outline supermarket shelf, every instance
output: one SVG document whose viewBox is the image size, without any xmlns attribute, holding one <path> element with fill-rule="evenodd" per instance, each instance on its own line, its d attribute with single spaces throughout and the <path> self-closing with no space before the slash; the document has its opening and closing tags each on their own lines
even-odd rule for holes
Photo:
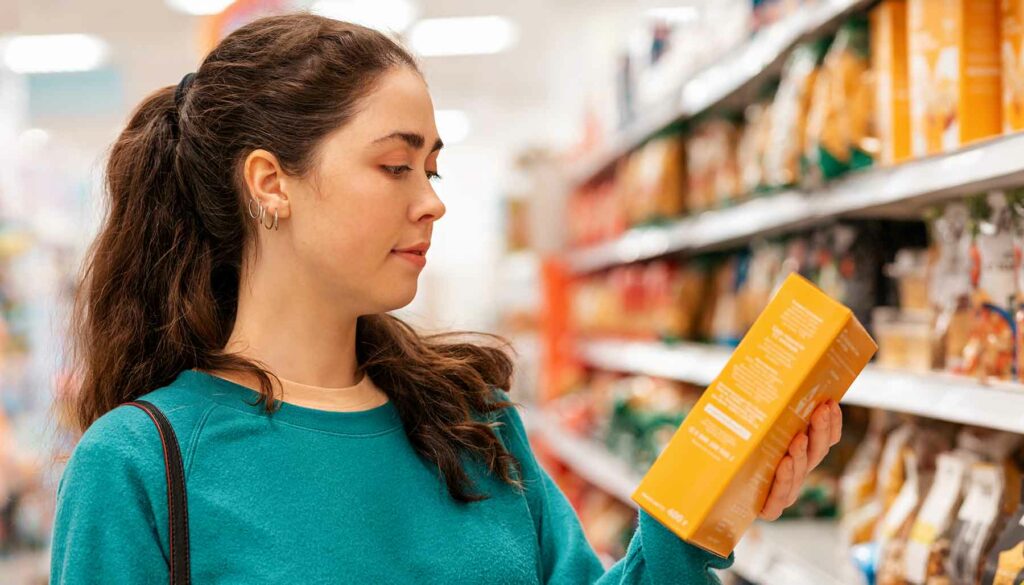
<svg viewBox="0 0 1024 585">
<path fill-rule="evenodd" d="M 835 218 L 862 214 L 883 215 L 902 215 L 923 205 L 985 190 L 1019 185 L 1024 179 L 1024 160 L 1019 154 L 1024 146 L 1024 134 L 1015 134 L 986 141 L 950 154 L 917 160 L 893 167 L 872 169 L 850 175 L 819 190 L 809 192 L 789 191 L 760 197 L 728 208 L 706 212 L 681 219 L 666 226 L 635 228 L 614 240 L 569 252 L 566 257 L 569 269 L 581 273 L 678 252 L 692 253 L 725 248 L 755 237 L 816 225 Z"/>
<path fill-rule="evenodd" d="M 523 412 L 524 423 L 530 433 L 534 433 L 543 438 L 547 447 L 551 449 L 556 457 L 574 470 L 577 475 L 623 502 L 632 505 L 631 495 L 640 482 L 640 476 L 628 465 L 614 456 L 598 443 L 579 436 L 562 428 L 557 419 L 537 408 L 531 408 Z"/>
<path fill-rule="evenodd" d="M 792 585 L 861 585 L 863 581 L 851 561 L 841 540 L 838 524 L 835 520 L 808 519 L 804 520 L 784 520 L 772 523 L 757 523 L 736 548 L 736 561 L 732 569 L 752 582 L 767 585 L 781 584 Z"/>
<path fill-rule="evenodd" d="M 788 585 L 858 585 L 856 574 L 843 554 L 836 523 L 832 521 L 800 520 L 756 524 L 738 546 L 733 570 L 752 581 L 769 584 L 784 583 Z M 630 496 L 640 481 L 640 476 L 600 445 L 561 428 L 556 418 L 536 408 L 525 410 L 523 418 L 530 433 L 541 437 L 557 458 L 585 480 L 630 506 L 636 506 Z"/>
<path fill-rule="evenodd" d="M 585 341 L 578 345 L 579 356 L 588 363 L 608 370 L 656 376 L 706 386 L 712 382 L 726 363 L 730 354 L 729 350 L 714 346 L 694 343 L 683 343 L 670 346 L 654 342 L 614 341 Z"/>
<path fill-rule="evenodd" d="M 788 51 L 799 42 L 834 25 L 850 12 L 871 4 L 865 0 L 822 0 L 817 4 L 802 10 L 754 35 L 750 40 L 683 83 L 679 100 L 651 110 L 611 138 L 607 146 L 587 157 L 570 170 L 570 180 L 579 185 L 593 178 L 611 166 L 614 162 L 675 121 L 694 116 L 712 107 L 777 70 Z"/>
<path fill-rule="evenodd" d="M 944 374 L 918 374 L 888 370 L 870 365 L 855 382 L 843 400 L 844 404 L 884 409 L 937 419 L 1024 434 L 1024 386 L 1010 383 L 983 383 L 974 379 Z M 699 344 L 685 343 L 670 346 L 658 343 L 641 342 L 591 341 L 580 344 L 579 355 L 588 363 L 611 370 L 660 376 L 700 385 L 708 385 L 725 364 L 730 354 L 730 349 Z"/>
</svg>

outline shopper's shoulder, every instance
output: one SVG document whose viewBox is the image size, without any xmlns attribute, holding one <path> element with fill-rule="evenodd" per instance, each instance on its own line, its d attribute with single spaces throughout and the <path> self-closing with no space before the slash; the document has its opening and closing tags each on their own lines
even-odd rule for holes
<svg viewBox="0 0 1024 585">
<path fill-rule="evenodd" d="M 135 475 L 144 470 L 145 462 L 153 458 L 146 454 L 155 449 L 161 449 L 159 437 L 152 421 L 145 412 L 129 405 L 121 405 L 104 414 L 94 421 L 79 438 L 68 463 L 67 475 L 80 482 L 94 483 L 91 478 L 96 475 L 107 479 L 128 474 Z"/>
<path fill-rule="evenodd" d="M 93 422 L 81 437 L 75 449 L 76 455 L 93 459 L 124 462 L 139 454 L 147 460 L 152 459 L 150 452 L 155 448 L 162 450 L 159 433 L 155 421 L 142 409 L 129 403 L 124 403 L 108 411 Z M 177 380 L 170 384 L 143 394 L 136 399 L 148 402 L 161 411 L 170 423 L 180 447 L 184 452 L 191 436 L 200 428 L 207 412 L 217 404 Z"/>
</svg>

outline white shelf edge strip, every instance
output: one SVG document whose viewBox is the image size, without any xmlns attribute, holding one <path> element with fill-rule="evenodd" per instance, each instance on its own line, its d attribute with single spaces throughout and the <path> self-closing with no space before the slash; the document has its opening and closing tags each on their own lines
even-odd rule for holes
<svg viewBox="0 0 1024 585">
<path fill-rule="evenodd" d="M 579 476 L 625 503 L 637 507 L 630 497 L 640 482 L 640 476 L 625 463 L 613 455 L 598 443 L 578 436 L 561 428 L 557 420 L 552 416 L 537 409 L 531 409 L 528 414 L 530 430 L 536 432 L 545 439 L 545 445 L 549 447 L 559 459 L 574 470 Z"/>
<path fill-rule="evenodd" d="M 889 410 L 936 419 L 1024 434 L 1024 385 L 1010 384 L 984 384 L 973 379 L 943 374 L 920 374 L 892 371 L 870 365 L 854 383 L 842 402 L 846 404 Z M 580 356 L 592 365 L 611 370 L 651 375 L 702 385 L 711 384 L 732 353 L 726 348 L 690 343 L 668 346 L 657 343 L 637 342 L 590 341 L 580 344 Z"/>
<path fill-rule="evenodd" d="M 683 83 L 678 103 L 643 116 L 619 132 L 606 147 L 575 165 L 570 175 L 573 183 L 580 184 L 592 178 L 649 137 L 678 119 L 694 116 L 712 107 L 763 73 L 767 67 L 779 60 L 782 55 L 801 40 L 828 25 L 849 11 L 870 4 L 868 0 L 821 0 L 818 4 L 801 10 L 774 25 L 762 30 L 753 37 L 722 57 L 720 61 L 696 73 Z"/>
<path fill-rule="evenodd" d="M 799 585 L 848 585 L 848 581 L 824 571 L 826 564 L 812 562 L 776 543 L 798 540 L 803 543 L 813 542 L 815 554 L 826 552 L 828 547 L 838 541 L 834 526 L 824 522 L 785 521 L 785 525 L 760 524 L 758 529 L 764 537 L 756 539 L 744 539 L 737 548 L 737 560 L 732 570 L 751 578 L 765 576 L 767 571 L 786 575 L 791 579 L 799 579 Z M 631 495 L 642 479 L 637 473 L 598 443 L 562 429 L 556 418 L 536 408 L 531 408 L 522 414 L 530 431 L 542 437 L 546 445 L 558 459 L 586 481 L 626 504 L 636 508 Z M 798 585 L 790 580 L 791 585 Z"/>
<path fill-rule="evenodd" d="M 937 201 L 981 187 L 989 183 L 1024 179 L 1024 134 L 1015 134 L 990 140 L 951 154 L 912 161 L 894 167 L 869 169 L 838 180 L 820 190 L 810 192 L 786 191 L 749 200 L 733 207 L 710 211 L 683 218 L 666 226 L 635 228 L 614 240 L 568 252 L 566 256 L 568 267 L 575 272 L 588 272 L 615 265 L 653 258 L 672 252 L 697 251 L 725 245 L 775 231 L 901 203 Z"/>
</svg>

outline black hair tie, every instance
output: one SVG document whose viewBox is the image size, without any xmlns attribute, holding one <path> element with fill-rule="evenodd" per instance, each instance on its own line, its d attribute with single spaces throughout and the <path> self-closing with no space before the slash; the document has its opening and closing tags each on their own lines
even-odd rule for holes
<svg viewBox="0 0 1024 585">
<path fill-rule="evenodd" d="M 180 109 L 182 101 L 186 92 L 187 92 L 193 81 L 196 75 L 193 71 L 183 76 L 176 89 L 174 99 L 176 108 Z"/>
</svg>

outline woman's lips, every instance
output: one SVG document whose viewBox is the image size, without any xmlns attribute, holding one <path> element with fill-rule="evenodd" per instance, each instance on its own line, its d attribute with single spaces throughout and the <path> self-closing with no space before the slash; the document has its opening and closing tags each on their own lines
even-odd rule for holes
<svg viewBox="0 0 1024 585">
<path fill-rule="evenodd" d="M 410 252 L 406 252 L 392 251 L 391 254 L 395 255 L 407 261 L 420 268 L 424 267 L 426 263 L 426 259 L 425 254 Z"/>
</svg>

